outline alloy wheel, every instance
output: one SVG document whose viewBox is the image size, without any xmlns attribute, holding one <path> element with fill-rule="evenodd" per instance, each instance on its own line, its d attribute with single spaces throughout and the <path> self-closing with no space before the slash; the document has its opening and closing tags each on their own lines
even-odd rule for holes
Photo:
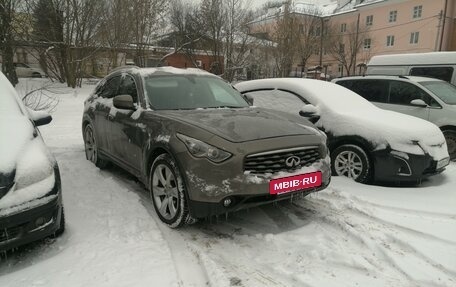
<svg viewBox="0 0 456 287">
<path fill-rule="evenodd" d="M 168 166 L 164 164 L 159 164 L 155 169 L 152 179 L 152 187 L 153 199 L 161 216 L 168 220 L 170 220 L 175 217 L 178 209 L 179 203 L 179 195 L 177 183 L 176 179 L 174 174 Z"/>
<path fill-rule="evenodd" d="M 361 159 L 355 152 L 351 151 L 344 151 L 338 154 L 334 162 L 334 167 L 337 175 L 342 176 L 346 176 L 355 180 L 360 176 L 363 171 L 363 164 Z"/>
<path fill-rule="evenodd" d="M 97 148 L 95 138 L 93 131 L 93 130 L 89 124 L 85 129 L 85 138 L 84 136 L 85 142 L 85 152 L 87 160 L 89 160 L 94 163 L 98 162 L 97 161 Z"/>
</svg>

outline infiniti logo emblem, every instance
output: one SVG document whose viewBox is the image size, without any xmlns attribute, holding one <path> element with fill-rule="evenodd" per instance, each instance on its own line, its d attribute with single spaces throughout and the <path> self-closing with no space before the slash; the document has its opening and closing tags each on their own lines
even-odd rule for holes
<svg viewBox="0 0 456 287">
<path fill-rule="evenodd" d="M 301 160 L 300 159 L 299 157 L 295 156 L 292 156 L 288 157 L 285 161 L 286 166 L 292 168 L 290 167 L 295 167 L 299 165 Z"/>
</svg>

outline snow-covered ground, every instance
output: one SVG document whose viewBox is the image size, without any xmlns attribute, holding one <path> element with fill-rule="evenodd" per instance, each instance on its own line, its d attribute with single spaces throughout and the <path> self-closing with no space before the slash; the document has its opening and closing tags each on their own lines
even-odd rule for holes
<svg viewBox="0 0 456 287">
<path fill-rule="evenodd" d="M 145 188 L 132 177 L 116 167 L 101 171 L 85 159 L 80 125 L 84 101 L 93 86 L 75 90 L 67 89 L 53 115 L 53 123 L 41 128 L 44 139 L 56 157 L 61 169 L 67 224 L 67 230 L 60 238 L 29 246 L 9 255 L 0 262 L 0 286 L 254 286 L 456 286 L 456 164 L 452 163 L 443 174 L 434 177 L 417 187 L 385 187 L 362 185 L 343 178 L 334 177 L 329 189 L 299 200 L 255 208 L 173 231 L 162 224 L 156 215 Z"/>
</svg>

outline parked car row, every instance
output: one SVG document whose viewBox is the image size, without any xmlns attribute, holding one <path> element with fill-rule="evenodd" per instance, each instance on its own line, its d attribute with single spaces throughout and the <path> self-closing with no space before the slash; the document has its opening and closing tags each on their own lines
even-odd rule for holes
<svg viewBox="0 0 456 287">
<path fill-rule="evenodd" d="M 364 98 L 337 84 L 307 79 L 270 79 L 241 82 L 234 87 L 212 74 L 196 69 L 180 69 L 168 67 L 143 69 L 132 66 L 116 70 L 100 82 L 85 102 L 82 126 L 86 158 L 102 169 L 112 162 L 137 177 L 148 189 L 156 212 L 161 221 L 174 229 L 197 219 L 309 194 L 327 188 L 332 175 L 345 176 L 362 183 L 381 182 L 418 182 L 424 178 L 442 172 L 450 161 L 444 134 L 435 124 L 418 118 L 378 108 Z M 58 166 L 43 144 L 37 126 L 50 122 L 50 116 L 44 113 L 31 111 L 23 106 L 14 89 L 4 76 L 0 74 L 0 83 L 6 97 L 1 97 L 0 152 L 0 251 L 43 237 L 62 233 L 65 225 Z"/>
</svg>

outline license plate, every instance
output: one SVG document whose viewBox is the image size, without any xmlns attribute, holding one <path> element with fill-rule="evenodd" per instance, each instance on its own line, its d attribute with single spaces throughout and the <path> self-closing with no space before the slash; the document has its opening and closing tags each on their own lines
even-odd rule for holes
<svg viewBox="0 0 456 287">
<path fill-rule="evenodd" d="M 278 194 L 283 194 L 295 191 L 308 189 L 311 188 L 318 187 L 322 185 L 322 175 L 321 171 L 315 172 L 293 176 L 281 178 L 270 180 L 269 185 L 269 192 L 273 195 Z"/>
<path fill-rule="evenodd" d="M 450 161 L 450 158 L 447 158 L 443 159 L 437 162 L 436 170 L 437 168 L 437 170 L 442 168 L 448 165 Z"/>
</svg>

